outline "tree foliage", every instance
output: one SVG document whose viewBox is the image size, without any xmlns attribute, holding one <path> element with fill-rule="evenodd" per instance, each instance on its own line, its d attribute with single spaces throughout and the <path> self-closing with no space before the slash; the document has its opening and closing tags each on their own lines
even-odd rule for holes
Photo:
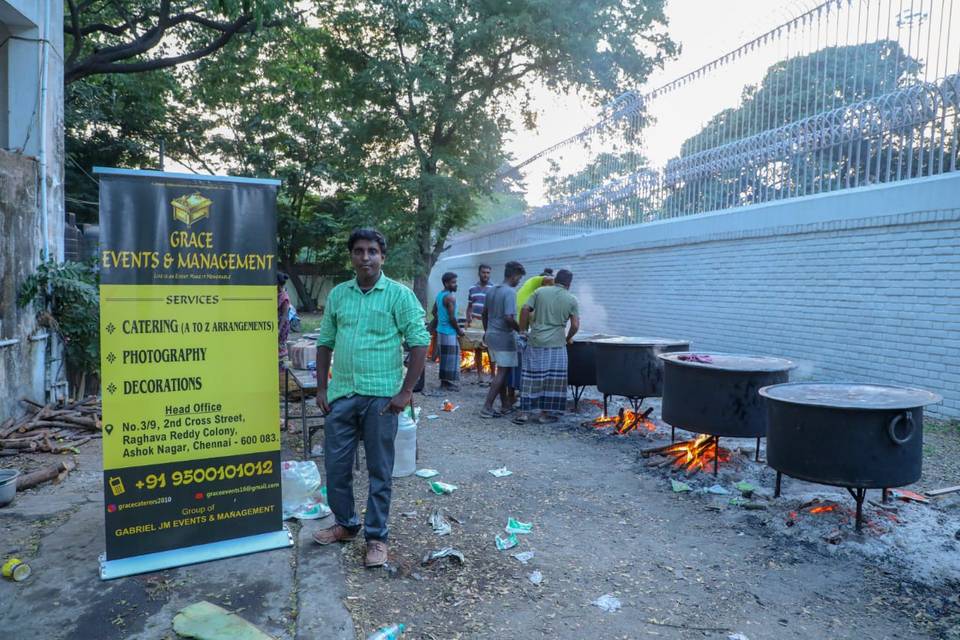
<svg viewBox="0 0 960 640">
<path fill-rule="evenodd" d="M 333 159 L 338 177 L 347 189 L 387 205 L 391 216 L 405 220 L 403 238 L 415 258 L 415 292 L 425 301 L 428 273 L 444 248 L 451 232 L 467 226 L 477 211 L 478 196 L 491 193 L 503 155 L 503 140 L 519 123 L 534 125 L 531 88 L 536 82 L 556 91 L 578 91 L 600 103 L 643 81 L 675 48 L 661 30 L 665 23 L 662 0 L 553 0 L 430 0 L 370 2 L 319 0 L 317 15 L 323 38 L 324 75 L 331 79 L 333 95 L 339 103 L 341 153 Z"/>
<path fill-rule="evenodd" d="M 98 218 L 98 184 L 91 172 L 93 166 L 108 166 L 150 168 L 157 167 L 159 141 L 163 139 L 171 141 L 169 152 L 176 154 L 178 137 L 171 128 L 171 115 L 175 110 L 180 90 L 176 77 L 167 70 L 133 75 L 104 75 L 92 76 L 71 84 L 66 88 L 65 111 L 65 144 L 66 152 L 65 175 L 68 210 L 76 213 L 80 222 L 96 222 Z"/>
<path fill-rule="evenodd" d="M 65 84 L 98 74 L 130 74 L 169 68 L 207 56 L 222 48 L 238 34 L 251 32 L 284 12 L 292 3 L 285 0 L 67 0 L 64 6 Z"/>
<path fill-rule="evenodd" d="M 56 333 L 62 340 L 65 350 L 69 378 L 74 389 L 83 386 L 81 382 L 87 374 L 99 371 L 99 276 L 92 263 L 80 263 L 68 261 L 59 263 L 51 259 L 40 264 L 35 271 L 21 284 L 17 300 L 19 307 L 35 304 L 39 324 Z"/>
</svg>

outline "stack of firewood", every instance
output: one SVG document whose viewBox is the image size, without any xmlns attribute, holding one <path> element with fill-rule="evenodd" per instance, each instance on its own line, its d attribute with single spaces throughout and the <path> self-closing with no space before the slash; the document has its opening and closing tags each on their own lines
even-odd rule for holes
<svg viewBox="0 0 960 640">
<path fill-rule="evenodd" d="M 78 447 L 94 438 L 101 438 L 100 403 L 99 398 L 92 396 L 83 400 L 75 401 L 63 401 L 55 405 L 42 405 L 27 399 L 22 399 L 27 408 L 27 414 L 18 420 L 10 419 L 0 424 L 0 456 L 8 456 L 31 452 L 65 453 L 70 452 L 76 453 Z"/>
</svg>

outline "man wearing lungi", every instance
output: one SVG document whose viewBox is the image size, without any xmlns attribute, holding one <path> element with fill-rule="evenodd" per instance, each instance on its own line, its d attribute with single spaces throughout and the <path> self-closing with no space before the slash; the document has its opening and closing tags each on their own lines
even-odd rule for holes
<svg viewBox="0 0 960 640">
<path fill-rule="evenodd" d="M 514 421 L 522 425 L 535 417 L 530 414 L 539 412 L 535 419 L 541 423 L 557 422 L 559 414 L 566 412 L 567 376 L 567 346 L 580 328 L 578 301 L 569 291 L 573 276 L 569 270 L 561 269 L 556 273 L 554 285 L 538 288 L 522 307 L 520 327 L 529 326 L 527 347 L 524 353 L 521 392 L 521 413 Z"/>
<path fill-rule="evenodd" d="M 459 326 L 457 322 L 457 307 L 455 294 L 458 288 L 457 275 L 451 271 L 442 275 L 443 290 L 438 293 L 434 307 L 434 312 L 437 318 L 437 335 L 440 353 L 439 377 L 441 385 L 441 389 L 449 391 L 459 391 L 460 367 L 460 354 L 459 337 L 464 335 L 464 331 Z"/>
</svg>

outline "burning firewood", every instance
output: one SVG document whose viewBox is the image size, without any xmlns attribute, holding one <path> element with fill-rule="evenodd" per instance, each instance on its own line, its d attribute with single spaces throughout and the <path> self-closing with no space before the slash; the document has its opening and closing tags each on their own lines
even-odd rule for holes
<svg viewBox="0 0 960 640">
<path fill-rule="evenodd" d="M 602 415 L 591 421 L 585 422 L 583 426 L 588 426 L 600 429 L 605 428 L 612 427 L 615 433 L 622 435 L 638 429 L 645 428 L 648 432 L 652 432 L 656 430 L 656 426 L 649 418 L 653 411 L 653 407 L 648 409 L 642 413 L 638 413 L 621 407 L 616 416 L 608 416 Z"/>
<path fill-rule="evenodd" d="M 472 371 L 476 370 L 477 365 L 476 361 L 475 350 L 462 350 L 460 364 L 461 371 Z M 481 369 L 483 373 L 492 373 L 493 369 L 491 360 L 488 352 L 485 350 L 481 352 Z"/>
<path fill-rule="evenodd" d="M 719 455 L 717 462 L 729 462 L 732 458 L 732 451 L 718 446 L 713 436 L 703 434 L 692 440 L 679 442 L 643 450 L 640 456 L 647 457 L 658 456 L 647 465 L 655 468 L 671 466 L 683 472 L 687 475 L 691 475 L 712 465 Z"/>
</svg>

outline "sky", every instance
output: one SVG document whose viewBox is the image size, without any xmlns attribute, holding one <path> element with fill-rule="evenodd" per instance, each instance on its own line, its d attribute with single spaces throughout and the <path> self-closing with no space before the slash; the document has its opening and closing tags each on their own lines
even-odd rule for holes
<svg viewBox="0 0 960 640">
<path fill-rule="evenodd" d="M 667 31 L 673 40 L 681 45 L 681 53 L 651 77 L 644 87 L 658 86 L 697 68 L 717 56 L 718 52 L 729 51 L 744 41 L 803 11 L 800 0 L 667 0 L 666 13 L 669 23 Z M 559 97 L 543 88 L 538 88 L 535 95 L 540 118 L 539 127 L 537 131 L 519 131 L 510 141 L 506 150 L 518 159 L 529 157 L 547 146 L 577 133 L 596 119 L 598 113 L 577 96 Z M 808 6 L 817 4 L 807 1 Z"/>
<path fill-rule="evenodd" d="M 836 44 L 855 44 L 890 37 L 916 58 L 924 62 L 928 81 L 960 71 L 960 47 L 950 34 L 960 34 L 960 11 L 952 11 L 957 0 L 849 0 L 833 11 L 822 35 L 814 22 L 784 38 L 775 39 L 719 69 L 709 71 L 696 80 L 646 105 L 656 124 L 644 130 L 644 153 L 654 167 L 661 167 L 678 153 L 681 142 L 698 132 L 713 115 L 726 108 L 738 106 L 745 84 L 758 84 L 773 62 Z M 669 21 L 667 32 L 681 47 L 681 53 L 637 89 L 643 93 L 677 79 L 762 34 L 822 4 L 822 0 L 667 0 L 665 12 Z M 509 141 L 506 149 L 518 162 L 580 131 L 597 120 L 597 112 L 576 96 L 559 97 L 542 88 L 535 91 L 540 127 L 535 131 L 518 131 Z M 548 163 L 544 159 L 524 169 L 528 204 L 546 204 L 542 186 Z M 576 172 L 588 161 L 592 152 L 578 144 L 554 155 L 565 172 Z M 913 20 L 902 19 L 913 14 L 924 16 Z"/>
</svg>

